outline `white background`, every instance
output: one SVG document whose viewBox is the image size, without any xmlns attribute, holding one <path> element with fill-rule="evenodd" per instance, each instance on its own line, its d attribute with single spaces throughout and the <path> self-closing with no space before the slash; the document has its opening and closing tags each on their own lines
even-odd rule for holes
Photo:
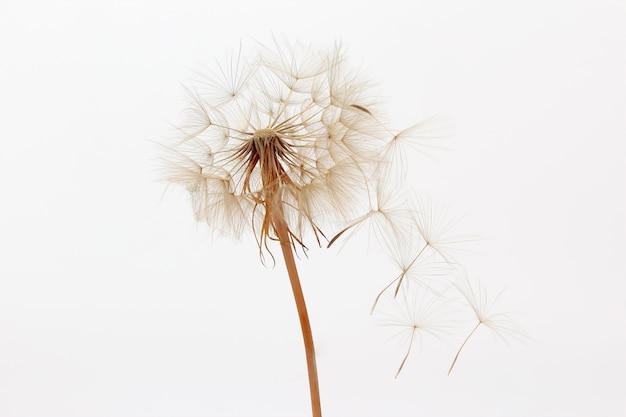
<svg viewBox="0 0 626 417">
<path fill-rule="evenodd" d="M 354 62 L 375 81 L 386 100 L 391 124 L 400 128 L 433 114 L 447 115 L 452 130 L 440 144 L 450 150 L 415 155 L 415 189 L 450 208 L 451 215 L 463 215 L 462 229 L 485 239 L 476 242 L 466 268 L 494 294 L 507 288 L 498 304 L 526 328 L 533 341 L 508 345 L 481 331 L 470 341 L 451 377 L 445 375 L 459 340 L 425 338 L 397 380 L 393 378 L 405 347 L 367 314 L 373 298 L 385 281 L 388 265 L 367 262 L 362 251 L 348 244 L 342 252 L 313 250 L 300 266 L 317 344 L 323 408 L 326 416 L 622 416 L 626 414 L 626 151 L 626 5 L 621 1 L 305 2 L 11 1 L 1 0 L 0 17 L 0 416 L 304 416 L 309 414 L 305 361 L 294 306 L 282 264 L 268 270 L 259 264 L 254 242 L 212 238 L 207 228 L 195 224 L 184 192 L 155 182 L 153 141 L 169 137 L 183 107 L 183 85 L 197 68 L 250 39 L 269 40 L 271 32 L 325 46 L 340 38 Z"/>
</svg>

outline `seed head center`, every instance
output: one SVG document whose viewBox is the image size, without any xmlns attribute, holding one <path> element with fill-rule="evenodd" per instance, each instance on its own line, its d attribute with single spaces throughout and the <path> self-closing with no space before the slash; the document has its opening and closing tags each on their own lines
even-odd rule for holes
<svg viewBox="0 0 626 417">
<path fill-rule="evenodd" d="M 264 128 L 256 131 L 254 133 L 252 140 L 263 145 L 267 145 L 279 139 L 277 133 L 273 130 L 268 128 Z"/>
</svg>

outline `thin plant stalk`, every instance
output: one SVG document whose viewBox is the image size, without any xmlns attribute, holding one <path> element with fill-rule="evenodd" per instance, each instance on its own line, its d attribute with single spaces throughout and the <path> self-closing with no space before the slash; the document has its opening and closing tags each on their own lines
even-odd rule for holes
<svg viewBox="0 0 626 417">
<path fill-rule="evenodd" d="M 398 282 L 394 294 L 394 298 L 396 298 L 401 287 L 403 282 L 404 278 L 409 270 L 410 270 L 420 257 L 426 248 L 430 246 L 427 243 L 419 252 L 410 263 L 407 267 L 405 267 L 401 274 L 392 281 L 384 288 L 380 291 L 376 298 L 370 311 L 370 315 L 373 314 L 377 304 L 382 295 L 396 282 Z"/>
<path fill-rule="evenodd" d="M 448 376 L 450 375 L 456 363 L 461 352 L 468 341 L 482 323 L 482 322 L 479 321 L 478 323 L 469 334 L 465 339 L 464 341 L 457 352 L 450 367 L 448 372 Z"/>
<path fill-rule="evenodd" d="M 400 365 L 394 378 L 397 378 L 404 366 L 404 365 L 408 358 L 411 351 L 412 346 L 414 339 L 415 334 L 417 330 L 417 326 L 414 326 L 412 330 L 410 339 L 407 351 Z"/>
<path fill-rule="evenodd" d="M 313 338 L 305 301 L 295 261 L 293 250 L 292 235 L 285 219 L 280 186 L 291 183 L 281 163 L 282 142 L 275 132 L 270 130 L 256 131 L 252 140 L 254 145 L 250 148 L 249 159 L 251 166 L 259 165 L 263 185 L 264 195 L 263 202 L 266 210 L 265 227 L 271 225 L 280 244 L 291 285 L 298 313 L 304 343 L 309 380 L 312 413 L 313 417 L 322 417 L 318 377 Z"/>
<path fill-rule="evenodd" d="M 293 252 L 293 248 L 290 241 L 287 227 L 282 216 L 274 214 L 274 225 L 278 236 L 293 292 L 298 314 L 304 342 L 309 380 L 312 411 L 313 417 L 322 417 L 318 377 L 313 338 L 309 319 L 304 297 L 301 286 Z M 283 211 L 279 209 L 279 214 Z"/>
</svg>

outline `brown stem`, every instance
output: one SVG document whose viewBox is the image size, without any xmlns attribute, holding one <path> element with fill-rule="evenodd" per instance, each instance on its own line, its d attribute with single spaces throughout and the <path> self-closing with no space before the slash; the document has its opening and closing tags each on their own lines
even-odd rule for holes
<svg viewBox="0 0 626 417">
<path fill-rule="evenodd" d="M 321 411 L 319 387 L 313 338 L 305 302 L 296 266 L 292 244 L 293 236 L 286 222 L 283 208 L 282 187 L 295 186 L 283 167 L 283 163 L 290 164 L 290 159 L 295 155 L 288 145 L 271 129 L 261 129 L 256 131 L 252 139 L 242 149 L 241 153 L 247 160 L 247 170 L 244 182 L 244 190 L 250 191 L 250 179 L 257 165 L 260 167 L 261 180 L 263 185 L 262 202 L 265 207 L 265 215 L 261 232 L 260 242 L 264 243 L 272 227 L 279 241 L 289 277 L 297 309 L 304 342 L 307 363 L 312 411 L 313 417 L 322 417 Z"/>
<path fill-rule="evenodd" d="M 292 288 L 300 322 L 305 348 L 309 380 L 312 411 L 313 417 L 322 417 L 320 399 L 319 386 L 316 363 L 313 338 L 310 323 L 304 298 L 298 274 L 288 229 L 283 216 L 282 207 L 274 207 L 273 214 L 273 224 L 280 243 L 285 262 Z"/>
</svg>

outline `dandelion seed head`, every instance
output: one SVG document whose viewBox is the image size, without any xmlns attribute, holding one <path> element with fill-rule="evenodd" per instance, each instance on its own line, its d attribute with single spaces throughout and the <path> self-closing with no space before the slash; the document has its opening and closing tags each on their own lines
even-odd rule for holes
<svg viewBox="0 0 626 417">
<path fill-rule="evenodd" d="M 278 204 L 282 206 L 293 242 L 303 243 L 309 231 L 317 237 L 324 236 L 323 230 L 338 231 L 365 212 L 378 176 L 377 168 L 382 162 L 381 154 L 394 135 L 381 122 L 376 95 L 371 92 L 369 83 L 348 67 L 345 55 L 340 45 L 324 50 L 276 41 L 270 46 L 259 45 L 248 59 L 242 48 L 214 69 L 201 71 L 199 86 L 187 89 L 189 104 L 180 127 L 182 138 L 168 148 L 166 180 L 183 185 L 189 192 L 196 219 L 207 223 L 214 229 L 239 236 L 243 231 L 252 230 L 260 244 L 275 237 L 268 204 Z"/>
</svg>

